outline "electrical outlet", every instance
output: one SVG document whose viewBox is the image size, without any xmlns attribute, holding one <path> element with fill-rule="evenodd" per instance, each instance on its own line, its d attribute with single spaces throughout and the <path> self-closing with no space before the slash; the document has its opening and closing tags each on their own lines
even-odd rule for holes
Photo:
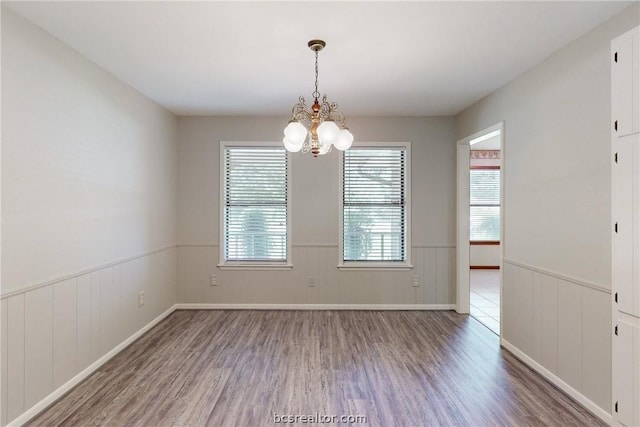
<svg viewBox="0 0 640 427">
<path fill-rule="evenodd" d="M 420 277 L 418 275 L 414 275 L 412 279 L 412 287 L 419 287 L 421 286 L 420 281 Z"/>
<path fill-rule="evenodd" d="M 138 307 L 140 307 L 144 306 L 144 291 L 139 291 L 138 296 Z"/>
<path fill-rule="evenodd" d="M 317 278 L 312 276 L 311 276 L 307 278 L 307 283 L 308 287 L 316 287 L 317 283 Z"/>
<path fill-rule="evenodd" d="M 216 275 L 212 274 L 210 276 L 210 286 L 218 286 L 217 277 Z"/>
</svg>

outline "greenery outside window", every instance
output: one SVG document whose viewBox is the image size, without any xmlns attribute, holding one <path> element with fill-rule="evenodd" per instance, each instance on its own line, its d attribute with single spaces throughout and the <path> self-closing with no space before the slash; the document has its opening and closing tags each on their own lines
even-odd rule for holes
<svg viewBox="0 0 640 427">
<path fill-rule="evenodd" d="M 409 223 L 410 215 L 410 148 L 409 143 L 386 143 L 364 146 L 355 146 L 342 154 L 341 242 L 341 257 L 339 267 L 409 267 L 410 229 Z"/>
<path fill-rule="evenodd" d="M 290 246 L 289 237 L 290 233 L 288 156 L 281 144 L 274 145 L 262 143 L 221 143 L 221 267 L 290 267 L 289 262 Z"/>
</svg>

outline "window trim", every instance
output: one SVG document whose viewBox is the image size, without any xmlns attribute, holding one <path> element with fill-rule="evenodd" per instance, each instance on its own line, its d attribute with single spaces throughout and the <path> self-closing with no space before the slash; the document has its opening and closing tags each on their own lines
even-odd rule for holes
<svg viewBox="0 0 640 427">
<path fill-rule="evenodd" d="M 284 148 L 281 142 L 267 141 L 220 141 L 219 160 L 219 238 L 219 261 L 217 267 L 222 270 L 289 270 L 293 268 L 292 260 L 291 241 L 292 220 L 291 215 L 292 196 L 291 187 L 291 154 L 285 150 L 287 171 L 287 180 L 286 184 L 287 194 L 287 224 L 286 231 L 287 235 L 286 254 L 286 261 L 255 261 L 251 262 L 243 261 L 227 261 L 225 258 L 225 230 L 224 226 L 225 204 L 224 196 L 225 182 L 225 149 L 230 148 L 260 148 L 269 147 Z"/>
<path fill-rule="evenodd" d="M 344 151 L 339 158 L 340 163 L 339 170 L 339 215 L 338 244 L 338 261 L 337 268 L 341 270 L 386 270 L 390 271 L 405 270 L 409 270 L 413 269 L 411 254 L 411 218 L 412 214 L 411 203 L 412 190 L 411 183 L 411 142 L 354 142 L 352 148 L 372 149 L 397 148 L 405 148 L 405 243 L 405 262 L 375 261 L 376 262 L 361 261 L 344 261 L 344 188 Z"/>
</svg>

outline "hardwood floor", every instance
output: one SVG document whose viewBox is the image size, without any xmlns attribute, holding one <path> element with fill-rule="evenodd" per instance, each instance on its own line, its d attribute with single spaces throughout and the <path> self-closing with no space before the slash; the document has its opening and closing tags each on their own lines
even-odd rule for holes
<svg viewBox="0 0 640 427">
<path fill-rule="evenodd" d="M 108 426 L 273 426 L 279 415 L 365 416 L 367 426 L 477 426 L 604 425 L 584 409 L 500 347 L 498 337 L 471 317 L 450 312 L 395 311 L 176 311 L 32 421 L 31 425 Z"/>
</svg>

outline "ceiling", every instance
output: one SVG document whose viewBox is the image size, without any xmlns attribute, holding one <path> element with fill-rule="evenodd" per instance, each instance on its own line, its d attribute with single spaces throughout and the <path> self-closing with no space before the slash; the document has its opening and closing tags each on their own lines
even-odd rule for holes
<svg viewBox="0 0 640 427">
<path fill-rule="evenodd" d="M 501 150 L 501 139 L 500 134 L 495 132 L 490 132 L 491 136 L 476 143 L 473 143 L 473 139 L 471 142 L 472 143 L 470 147 L 471 150 Z"/>
<path fill-rule="evenodd" d="M 53 35 L 140 92 L 178 115 L 228 115 L 237 114 L 286 115 L 301 94 L 309 99 L 313 90 L 314 57 L 306 42 L 314 38 L 323 38 L 328 44 L 319 57 L 319 89 L 347 115 L 396 115 L 411 116 L 455 114 L 505 84 L 562 47 L 632 3 L 605 1 L 535 2 L 352 2 L 334 1 L 267 2 L 139 1 L 3 2 L 8 7 Z"/>
</svg>

